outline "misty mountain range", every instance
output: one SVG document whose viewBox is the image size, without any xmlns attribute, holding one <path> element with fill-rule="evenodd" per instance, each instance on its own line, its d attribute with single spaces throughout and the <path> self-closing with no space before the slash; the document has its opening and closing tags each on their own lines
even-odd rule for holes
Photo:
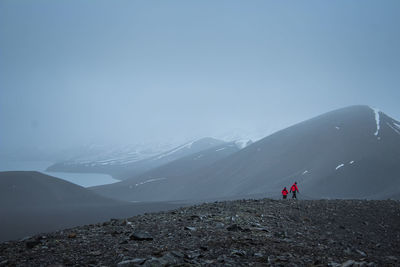
<svg viewBox="0 0 400 267">
<path fill-rule="evenodd" d="M 288 187 L 297 180 L 300 191 L 299 198 L 317 198 L 400 199 L 400 122 L 375 109 L 365 106 L 352 106 L 329 112 L 282 130 L 253 143 L 247 140 L 239 142 L 226 142 L 212 138 L 203 138 L 163 152 L 131 154 L 125 157 L 96 160 L 89 162 L 74 161 L 57 163 L 48 169 L 54 170 L 96 172 L 112 173 L 124 180 L 113 184 L 85 188 L 36 172 L 0 172 L 1 225 L 0 229 L 6 229 L 5 240 L 40 231 L 47 231 L 84 223 L 90 223 L 112 217 L 130 216 L 141 212 L 165 209 L 186 203 L 194 203 L 212 200 L 263 197 L 280 197 L 280 192 L 284 186 Z"/>
<path fill-rule="evenodd" d="M 212 159 L 203 164 L 195 160 L 196 155 L 180 159 L 140 175 L 134 175 L 123 182 L 91 188 L 96 192 L 117 199 L 140 201 L 157 201 L 219 198 L 252 195 L 275 195 L 285 186 L 289 187 L 294 181 L 298 181 L 302 195 L 314 198 L 367 198 L 372 199 L 399 198 L 400 188 L 400 123 L 379 111 L 366 106 L 351 106 L 324 114 L 280 131 L 248 146 L 242 150 L 224 154 L 225 158 L 213 156 L 217 149 L 203 152 Z"/>
</svg>

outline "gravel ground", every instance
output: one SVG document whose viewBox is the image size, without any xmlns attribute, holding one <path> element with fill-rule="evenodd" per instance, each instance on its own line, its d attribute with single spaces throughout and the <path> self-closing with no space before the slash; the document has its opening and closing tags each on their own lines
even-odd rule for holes
<svg viewBox="0 0 400 267">
<path fill-rule="evenodd" d="M 162 265 L 183 266 L 196 266 L 200 265 L 217 266 L 400 266 L 400 201 L 332 200 L 263 200 L 243 200 L 209 203 L 163 212 L 141 215 L 123 220 L 112 220 L 102 223 L 83 226 L 56 232 L 38 235 L 19 241 L 0 243 L 0 266 L 158 266 Z"/>
</svg>

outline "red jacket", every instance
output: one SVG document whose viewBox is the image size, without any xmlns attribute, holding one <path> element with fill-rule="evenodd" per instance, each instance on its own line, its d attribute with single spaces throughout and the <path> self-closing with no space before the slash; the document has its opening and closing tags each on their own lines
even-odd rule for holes
<svg viewBox="0 0 400 267">
<path fill-rule="evenodd" d="M 285 187 L 282 191 L 282 195 L 286 196 L 288 193 L 287 189 Z"/>
<path fill-rule="evenodd" d="M 298 184 L 293 184 L 291 187 L 290 192 L 297 192 L 295 191 L 299 192 L 297 185 Z"/>
</svg>

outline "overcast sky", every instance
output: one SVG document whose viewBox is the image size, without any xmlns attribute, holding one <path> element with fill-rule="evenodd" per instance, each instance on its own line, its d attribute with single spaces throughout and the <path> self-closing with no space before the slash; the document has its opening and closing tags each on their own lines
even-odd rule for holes
<svg viewBox="0 0 400 267">
<path fill-rule="evenodd" d="M 334 109 L 356 104 L 367 104 L 378 108 L 395 118 L 400 119 L 400 0 L 372 1 L 174 1 L 32 1 L 0 0 L 0 142 L 3 147 L 35 146 L 49 148 L 59 148 L 93 143 L 104 144 L 181 141 L 204 136 L 222 137 L 232 132 L 252 136 L 266 135 L 290 125 Z"/>
</svg>

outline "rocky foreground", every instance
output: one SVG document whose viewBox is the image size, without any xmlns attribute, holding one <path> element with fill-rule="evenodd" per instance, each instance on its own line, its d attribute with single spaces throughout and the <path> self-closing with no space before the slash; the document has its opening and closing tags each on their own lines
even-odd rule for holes
<svg viewBox="0 0 400 267">
<path fill-rule="evenodd" d="M 45 266 L 49 265 L 66 266 L 157 266 L 161 265 L 184 266 L 200 265 L 221 266 L 400 266 L 400 202 L 394 201 L 328 200 L 307 201 L 303 200 L 295 201 L 291 200 L 283 201 L 265 199 L 210 203 L 178 209 L 173 211 L 142 215 L 123 220 L 114 219 L 107 222 L 79 227 L 48 234 L 39 235 L 20 241 L 0 243 L 0 266 Z"/>
</svg>

